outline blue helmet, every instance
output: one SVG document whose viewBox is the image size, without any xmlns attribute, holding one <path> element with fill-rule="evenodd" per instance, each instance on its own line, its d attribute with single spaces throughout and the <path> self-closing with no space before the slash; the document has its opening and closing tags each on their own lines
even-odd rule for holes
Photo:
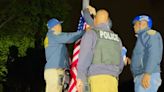
<svg viewBox="0 0 164 92">
<path fill-rule="evenodd" d="M 58 24 L 64 23 L 62 22 L 64 21 L 60 21 L 54 18 L 53 18 L 49 20 L 47 24 L 48 29 L 50 29 Z"/>
<path fill-rule="evenodd" d="M 145 15 L 140 15 L 136 17 L 135 17 L 132 23 L 135 24 L 136 21 L 143 21 L 144 20 L 148 22 L 148 27 L 151 28 L 152 28 L 152 23 L 153 25 L 152 20 L 153 19 L 149 16 Z"/>
</svg>

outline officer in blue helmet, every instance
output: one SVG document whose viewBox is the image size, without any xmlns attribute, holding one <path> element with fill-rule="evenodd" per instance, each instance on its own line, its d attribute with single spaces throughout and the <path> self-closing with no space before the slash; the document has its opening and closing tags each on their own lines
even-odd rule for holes
<svg viewBox="0 0 164 92">
<path fill-rule="evenodd" d="M 64 77 L 64 69 L 69 68 L 69 58 L 67 54 L 68 54 L 67 49 L 65 45 L 65 44 L 69 43 L 73 43 L 74 42 L 81 37 L 84 33 L 84 31 L 79 31 L 72 33 L 68 33 L 62 32 L 62 28 L 61 23 L 63 23 L 63 22 L 58 20 L 54 18 L 53 18 L 49 20 L 47 24 L 48 30 L 46 37 L 44 41 L 44 43 L 46 59 L 47 62 L 45 66 L 44 76 L 46 83 L 46 92 L 62 92 L 62 87 L 64 83 L 63 81 Z"/>
<path fill-rule="evenodd" d="M 161 72 L 160 68 L 160 64 L 162 59 L 163 47 L 163 42 L 160 33 L 155 30 L 152 30 L 152 20 L 149 16 L 143 15 L 141 15 L 134 18 L 133 22 L 134 32 L 136 33 L 137 37 L 137 39 L 135 47 L 133 51 L 131 63 L 131 70 L 133 74 L 134 78 L 135 88 L 135 92 L 157 92 L 158 89 L 161 84 L 161 80 L 160 73 Z"/>
</svg>

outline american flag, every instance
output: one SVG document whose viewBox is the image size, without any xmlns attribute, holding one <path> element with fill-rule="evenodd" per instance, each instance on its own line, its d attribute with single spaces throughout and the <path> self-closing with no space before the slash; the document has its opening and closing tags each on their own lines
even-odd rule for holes
<svg viewBox="0 0 164 92">
<path fill-rule="evenodd" d="M 77 66 L 78 60 L 80 49 L 80 45 L 81 39 L 80 39 L 76 41 L 74 46 L 73 57 L 71 64 L 70 75 L 71 73 L 71 79 L 69 87 L 68 92 L 77 92 L 77 90 L 76 86 L 77 80 L 76 81 L 77 77 L 76 79 L 77 73 Z M 78 26 L 77 31 L 84 31 L 84 30 L 86 27 L 86 23 L 82 15 L 83 14 L 81 14 Z"/>
</svg>

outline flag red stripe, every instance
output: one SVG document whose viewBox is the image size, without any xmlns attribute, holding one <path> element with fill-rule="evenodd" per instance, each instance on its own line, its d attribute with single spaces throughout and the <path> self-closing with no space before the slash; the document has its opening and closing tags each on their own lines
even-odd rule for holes
<svg viewBox="0 0 164 92">
<path fill-rule="evenodd" d="M 78 59 L 76 60 L 73 62 L 72 62 L 71 66 L 74 67 L 78 66 L 77 65 Z"/>
<path fill-rule="evenodd" d="M 77 56 L 79 54 L 80 50 L 78 50 L 78 51 L 74 53 L 73 57 Z"/>
<path fill-rule="evenodd" d="M 79 46 L 81 41 L 80 41 L 74 45 L 74 49 L 78 46 Z"/>
<path fill-rule="evenodd" d="M 72 68 L 70 72 L 70 73 L 74 81 L 70 88 L 68 92 L 72 92 L 73 88 L 76 86 L 76 82 L 77 84 L 75 77 L 76 79 L 76 76 L 74 72 L 73 73 Z"/>
</svg>

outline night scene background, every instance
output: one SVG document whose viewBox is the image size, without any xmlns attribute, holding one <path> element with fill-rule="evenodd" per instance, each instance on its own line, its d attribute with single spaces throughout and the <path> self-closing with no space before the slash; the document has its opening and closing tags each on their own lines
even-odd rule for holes
<svg viewBox="0 0 164 92">
<path fill-rule="evenodd" d="M 44 70 L 44 66 L 46 62 L 44 52 L 43 41 L 47 31 L 46 24 L 49 19 L 53 17 L 57 18 L 64 21 L 63 26 L 63 31 L 68 32 L 72 32 L 76 31 L 77 26 L 80 15 L 81 9 L 82 0 L 0 0 L 0 92 L 44 92 L 45 84 L 43 74 Z M 91 0 L 91 5 L 98 9 L 107 9 L 109 12 L 111 20 L 112 18 L 113 25 L 112 30 L 118 34 L 121 38 L 124 45 L 128 50 L 127 56 L 131 58 L 132 51 L 134 47 L 136 39 L 132 30 L 132 20 L 136 15 L 141 14 L 147 14 L 151 16 L 153 20 L 153 28 L 161 33 L 161 34 L 164 39 L 164 11 L 163 13 L 164 5 L 164 0 Z M 132 75 L 130 71 L 129 65 L 124 68 L 119 80 L 119 92 L 134 92 L 134 87 Z M 162 73 L 161 74 L 162 79 L 164 79 L 164 58 L 161 64 Z M 68 45 L 70 55 L 72 55 L 73 44 Z M 158 92 L 163 92 L 164 84 L 162 84 Z"/>
</svg>

